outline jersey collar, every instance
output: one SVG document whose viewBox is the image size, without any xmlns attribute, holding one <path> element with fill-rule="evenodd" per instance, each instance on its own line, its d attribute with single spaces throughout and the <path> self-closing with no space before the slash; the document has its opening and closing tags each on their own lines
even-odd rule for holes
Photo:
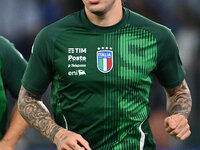
<svg viewBox="0 0 200 150">
<path fill-rule="evenodd" d="M 84 24 L 92 30 L 94 31 L 103 32 L 111 32 L 116 30 L 124 26 L 125 25 L 130 13 L 128 9 L 123 7 L 123 10 L 124 14 L 122 19 L 121 20 L 121 21 L 114 25 L 106 27 L 104 27 L 96 25 L 89 21 L 87 17 L 86 16 L 84 8 L 83 10 L 81 10 L 80 14 L 81 12 L 81 19 L 83 23 Z"/>
</svg>

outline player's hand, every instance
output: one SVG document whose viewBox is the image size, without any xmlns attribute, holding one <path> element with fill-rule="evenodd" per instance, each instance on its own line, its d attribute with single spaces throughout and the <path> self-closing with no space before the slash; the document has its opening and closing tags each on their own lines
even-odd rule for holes
<svg viewBox="0 0 200 150">
<path fill-rule="evenodd" d="M 2 141 L 4 140 L 0 141 L 0 150 L 14 150 L 14 146 L 12 146 L 4 141 Z"/>
<path fill-rule="evenodd" d="M 65 129 L 61 129 L 55 136 L 55 138 L 53 142 L 57 145 L 57 149 L 60 150 L 91 150 L 91 149 L 88 143 L 82 136 L 71 131 L 69 131 Z"/>
<path fill-rule="evenodd" d="M 174 114 L 176 115 L 172 115 L 166 118 L 164 122 L 166 132 L 167 132 L 172 136 L 173 136 L 178 139 L 180 140 L 184 140 L 189 137 L 191 133 L 189 123 L 188 125 L 188 120 L 183 116 L 179 114 Z"/>
</svg>

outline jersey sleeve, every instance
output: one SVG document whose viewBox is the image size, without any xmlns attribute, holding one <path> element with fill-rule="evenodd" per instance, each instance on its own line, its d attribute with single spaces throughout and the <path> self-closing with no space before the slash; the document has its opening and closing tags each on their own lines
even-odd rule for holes
<svg viewBox="0 0 200 150">
<path fill-rule="evenodd" d="M 33 45 L 32 49 L 32 53 L 28 63 L 28 65 L 23 77 L 22 82 L 22 84 L 26 90 L 30 91 L 32 93 L 37 95 L 41 95 L 44 93 L 52 79 L 52 73 L 53 75 L 52 66 L 52 55 L 51 51 L 53 46 L 52 45 L 51 46 L 52 42 L 44 32 L 45 31 L 41 31 L 37 36 Z"/>
<path fill-rule="evenodd" d="M 160 36 L 160 40 L 156 41 L 158 42 L 158 59 L 157 66 L 155 70 L 155 73 L 160 82 L 164 87 L 168 88 L 172 88 L 177 86 L 181 84 L 184 79 L 185 75 L 185 71 L 182 65 L 181 59 L 180 59 L 178 47 L 174 36 L 170 30 L 169 29 L 165 29 L 159 36 Z"/>
<path fill-rule="evenodd" d="M 21 80 L 23 76 L 27 63 L 25 59 L 23 57 L 17 50 L 12 43 L 5 39 L 1 39 L 1 50 L 2 68 L 2 78 L 5 86 L 10 92 L 13 97 L 17 99 L 18 95 L 21 85 Z"/>
</svg>

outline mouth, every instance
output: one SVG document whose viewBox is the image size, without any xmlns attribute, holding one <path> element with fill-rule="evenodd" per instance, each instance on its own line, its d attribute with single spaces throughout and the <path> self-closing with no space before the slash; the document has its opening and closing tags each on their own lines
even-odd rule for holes
<svg viewBox="0 0 200 150">
<path fill-rule="evenodd" d="M 96 4 L 100 2 L 100 0 L 87 0 L 92 4 Z"/>
</svg>

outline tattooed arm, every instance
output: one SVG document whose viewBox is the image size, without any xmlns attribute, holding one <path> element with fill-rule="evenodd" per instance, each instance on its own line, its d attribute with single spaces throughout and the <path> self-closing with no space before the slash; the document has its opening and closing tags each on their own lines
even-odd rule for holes
<svg viewBox="0 0 200 150">
<path fill-rule="evenodd" d="M 187 118 L 188 118 L 191 110 L 192 105 L 192 101 L 189 89 L 185 80 L 184 80 L 181 85 L 178 86 L 174 88 L 167 88 L 165 89 L 167 97 L 167 110 L 168 116 L 165 120 L 165 128 L 168 133 L 178 139 L 183 140 L 190 136 L 191 133 Z"/>
<path fill-rule="evenodd" d="M 74 150 L 82 150 L 85 148 L 86 150 L 90 150 L 89 144 L 80 135 L 73 132 L 67 130 L 57 125 L 53 120 L 50 115 L 50 114 L 45 106 L 40 99 L 40 97 L 29 92 L 22 86 L 19 95 L 18 103 L 18 107 L 19 111 L 24 119 L 40 133 L 51 140 L 53 143 L 57 145 L 58 150 L 69 150 L 67 149 Z M 80 143 L 83 147 L 79 146 Z"/>
</svg>

